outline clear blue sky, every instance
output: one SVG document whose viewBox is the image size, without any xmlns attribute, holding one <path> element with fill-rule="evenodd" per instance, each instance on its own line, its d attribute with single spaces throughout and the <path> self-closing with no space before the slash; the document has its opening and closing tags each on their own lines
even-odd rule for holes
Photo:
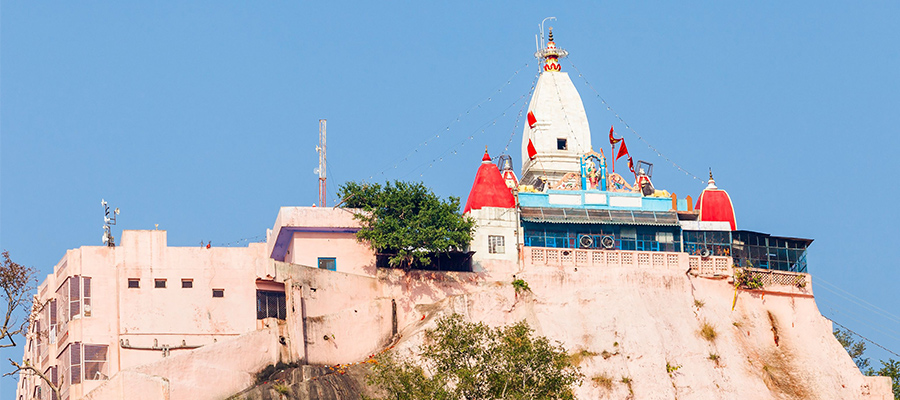
<svg viewBox="0 0 900 400">
<path fill-rule="evenodd" d="M 442 195 L 466 197 L 485 145 L 496 155 L 513 139 L 508 152 L 519 162 L 522 121 L 515 122 L 539 66 L 532 57 L 538 23 L 551 15 L 557 43 L 571 53 L 561 64 L 583 96 L 597 147 L 603 147 L 608 126 L 615 124 L 635 158 L 655 162 L 655 186 L 695 198 L 704 185 L 670 166 L 621 124 L 585 84 L 585 77 L 621 117 L 662 153 L 702 179 L 711 166 L 718 182 L 734 199 L 739 228 L 815 239 L 808 258 L 821 311 L 900 354 L 900 330 L 897 257 L 898 199 L 900 100 L 900 5 L 896 2 L 742 2 L 563 3 L 554 1 L 489 3 L 297 2 L 128 4 L 5 1 L 0 8 L 0 245 L 18 261 L 48 272 L 68 248 L 101 244 L 101 197 L 122 210 L 115 235 L 123 229 L 167 229 L 170 245 L 224 244 L 262 235 L 273 223 L 279 206 L 311 205 L 316 199 L 316 150 L 318 118 L 328 118 L 330 202 L 337 184 L 346 180 L 421 179 Z M 9 393 L 15 384 L 5 377 L 0 392 Z M 22 357 L 18 349 L 0 353 L 4 357 Z M 869 344 L 872 358 L 888 356 Z"/>
</svg>

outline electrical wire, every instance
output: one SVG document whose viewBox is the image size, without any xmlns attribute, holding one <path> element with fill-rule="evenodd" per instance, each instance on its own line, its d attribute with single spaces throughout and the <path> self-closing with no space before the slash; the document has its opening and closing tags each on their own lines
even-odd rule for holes
<svg viewBox="0 0 900 400">
<path fill-rule="evenodd" d="M 631 127 L 610 105 L 587 80 L 582 73 L 568 57 L 567 59 L 570 64 L 583 80 L 588 87 L 595 93 L 597 97 L 606 108 L 609 111 L 614 115 L 617 120 L 621 123 L 632 133 L 660 157 L 664 159 L 680 171 L 685 173 L 688 176 L 704 184 L 707 182 L 694 175 L 666 156 L 652 145 Z"/>
</svg>

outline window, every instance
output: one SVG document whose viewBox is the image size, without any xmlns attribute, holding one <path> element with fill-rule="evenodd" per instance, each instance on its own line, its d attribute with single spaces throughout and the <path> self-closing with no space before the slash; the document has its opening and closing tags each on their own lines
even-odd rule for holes
<svg viewBox="0 0 900 400">
<path fill-rule="evenodd" d="M 81 383 L 81 351 L 82 349 L 81 342 L 73 342 L 69 349 L 70 361 L 70 373 L 71 371 L 70 380 L 71 384 L 77 384 Z"/>
<path fill-rule="evenodd" d="M 674 241 L 674 236 L 672 232 L 656 232 L 656 241 L 662 243 L 673 243 Z"/>
<path fill-rule="evenodd" d="M 557 139 L 557 146 L 558 150 L 567 150 L 567 139 L 562 138 L 558 138 L 560 139 Z"/>
<path fill-rule="evenodd" d="M 154 288 L 166 288 L 166 279 L 155 279 L 154 282 Z"/>
<path fill-rule="evenodd" d="M 286 319 L 286 296 L 284 292 L 268 291 L 257 290 L 257 319 L 271 318 Z"/>
<path fill-rule="evenodd" d="M 70 313 L 71 319 L 81 318 L 81 303 L 80 299 L 81 293 L 81 281 L 80 276 L 76 275 L 69 278 L 70 280 L 69 284 L 70 294 L 69 302 L 70 304 Z"/>
<path fill-rule="evenodd" d="M 182 279 L 182 288 L 192 288 L 193 286 L 193 280 L 191 279 Z"/>
<path fill-rule="evenodd" d="M 107 362 L 107 350 L 108 346 L 104 345 L 87 345 L 86 343 L 83 347 L 84 358 L 83 363 L 85 380 L 104 380 L 108 379 Z"/>
<path fill-rule="evenodd" d="M 91 295 L 91 277 L 82 277 L 83 293 L 82 291 L 83 313 L 85 317 L 90 317 L 92 312 Z"/>
<path fill-rule="evenodd" d="M 336 271 L 336 258 L 324 258 L 320 257 L 319 259 L 318 257 L 318 268 L 323 269 L 334 271 Z"/>
<path fill-rule="evenodd" d="M 128 288 L 139 288 L 140 286 L 139 279 L 135 278 L 129 278 L 128 281 Z"/>
<path fill-rule="evenodd" d="M 505 253 L 505 237 L 497 235 L 488 235 L 488 249 L 490 254 L 501 254 Z"/>
<path fill-rule="evenodd" d="M 212 297 L 215 298 L 223 298 L 224 296 L 224 289 L 212 289 Z"/>
<path fill-rule="evenodd" d="M 56 343 L 57 325 L 57 302 L 55 299 L 50 301 L 49 311 L 49 325 L 50 323 L 49 332 L 49 342 L 52 344 Z"/>
</svg>

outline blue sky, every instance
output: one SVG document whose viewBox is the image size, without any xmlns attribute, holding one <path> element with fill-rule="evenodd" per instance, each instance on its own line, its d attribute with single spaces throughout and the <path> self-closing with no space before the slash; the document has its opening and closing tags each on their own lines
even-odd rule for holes
<svg viewBox="0 0 900 400">
<path fill-rule="evenodd" d="M 653 162 L 656 187 L 695 197 L 705 185 L 674 168 L 621 123 L 597 95 L 653 147 L 701 179 L 711 167 L 718 183 L 734 200 L 739 228 L 816 239 L 808 258 L 821 311 L 835 320 L 900 354 L 900 329 L 897 261 L 893 254 L 900 219 L 896 210 L 900 114 L 900 5 L 896 2 L 692 2 L 615 4 L 603 2 L 394 2 L 122 4 L 6 1 L 0 8 L 0 245 L 18 261 L 48 272 L 68 248 L 101 244 L 101 197 L 122 210 L 116 229 L 167 229 L 170 246 L 247 242 L 272 225 L 279 206 L 311 205 L 317 198 L 315 169 L 318 119 L 328 118 L 330 203 L 338 183 L 348 180 L 421 179 L 440 195 L 466 197 L 486 144 L 493 156 L 507 149 L 518 164 L 523 118 L 517 118 L 539 67 L 532 55 L 538 23 L 550 15 L 558 45 L 571 53 L 562 63 L 583 97 L 596 147 L 604 148 L 606 129 L 614 123 L 635 158 Z M 889 355 L 869 344 L 873 359 Z M 7 394 L 15 385 L 6 377 L 0 383 Z M 1 355 L 20 358 L 18 349 Z"/>
</svg>

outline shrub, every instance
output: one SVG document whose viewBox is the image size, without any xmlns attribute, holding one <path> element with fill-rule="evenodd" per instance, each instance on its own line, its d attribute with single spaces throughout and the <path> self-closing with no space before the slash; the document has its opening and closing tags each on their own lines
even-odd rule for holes
<svg viewBox="0 0 900 400">
<path fill-rule="evenodd" d="M 367 379 L 368 384 L 381 387 L 386 398 L 397 400 L 430 399 L 474 399 L 523 398 L 574 400 L 573 387 L 579 385 L 583 376 L 561 344 L 550 342 L 547 338 L 535 335 L 524 321 L 506 327 L 492 328 L 482 323 L 470 323 L 456 313 L 438 320 L 436 328 L 425 332 L 425 342 L 418 350 L 419 356 L 430 372 L 427 376 L 423 368 L 407 359 L 401 359 L 390 352 L 379 355 Z"/>
<path fill-rule="evenodd" d="M 755 289 L 760 289 L 764 286 L 760 276 L 749 271 L 739 268 L 735 268 L 734 282 L 735 286 L 741 288 L 754 290 Z"/>
<path fill-rule="evenodd" d="M 711 342 L 715 341 L 716 337 L 717 337 L 717 333 L 712 325 L 704 321 L 701 325 L 700 334 L 703 338 Z"/>
<path fill-rule="evenodd" d="M 597 386 L 602 387 L 608 390 L 612 388 L 613 383 L 612 378 L 605 374 L 598 374 L 591 378 L 591 379 Z"/>
<path fill-rule="evenodd" d="M 273 389 L 278 393 L 282 395 L 287 395 L 291 394 L 291 390 L 289 386 L 282 384 L 273 384 Z"/>
<path fill-rule="evenodd" d="M 516 293 L 529 292 L 530 288 L 527 282 L 522 279 L 516 279 L 512 281 L 512 284 L 514 288 Z"/>
<path fill-rule="evenodd" d="M 669 374 L 673 373 L 682 367 L 681 365 L 673 365 L 668 362 L 667 362 L 666 366 L 666 370 Z"/>
<path fill-rule="evenodd" d="M 698 308 L 702 308 L 705 304 L 702 300 L 696 299 L 694 301 L 694 306 Z"/>
<path fill-rule="evenodd" d="M 714 353 L 710 353 L 708 358 L 712 361 L 718 366 L 719 364 L 720 357 L 718 354 Z"/>
<path fill-rule="evenodd" d="M 585 358 L 594 357 L 598 355 L 597 353 L 586 350 L 583 349 L 570 355 L 569 357 L 572 364 L 578 366 L 582 363 Z"/>
</svg>

